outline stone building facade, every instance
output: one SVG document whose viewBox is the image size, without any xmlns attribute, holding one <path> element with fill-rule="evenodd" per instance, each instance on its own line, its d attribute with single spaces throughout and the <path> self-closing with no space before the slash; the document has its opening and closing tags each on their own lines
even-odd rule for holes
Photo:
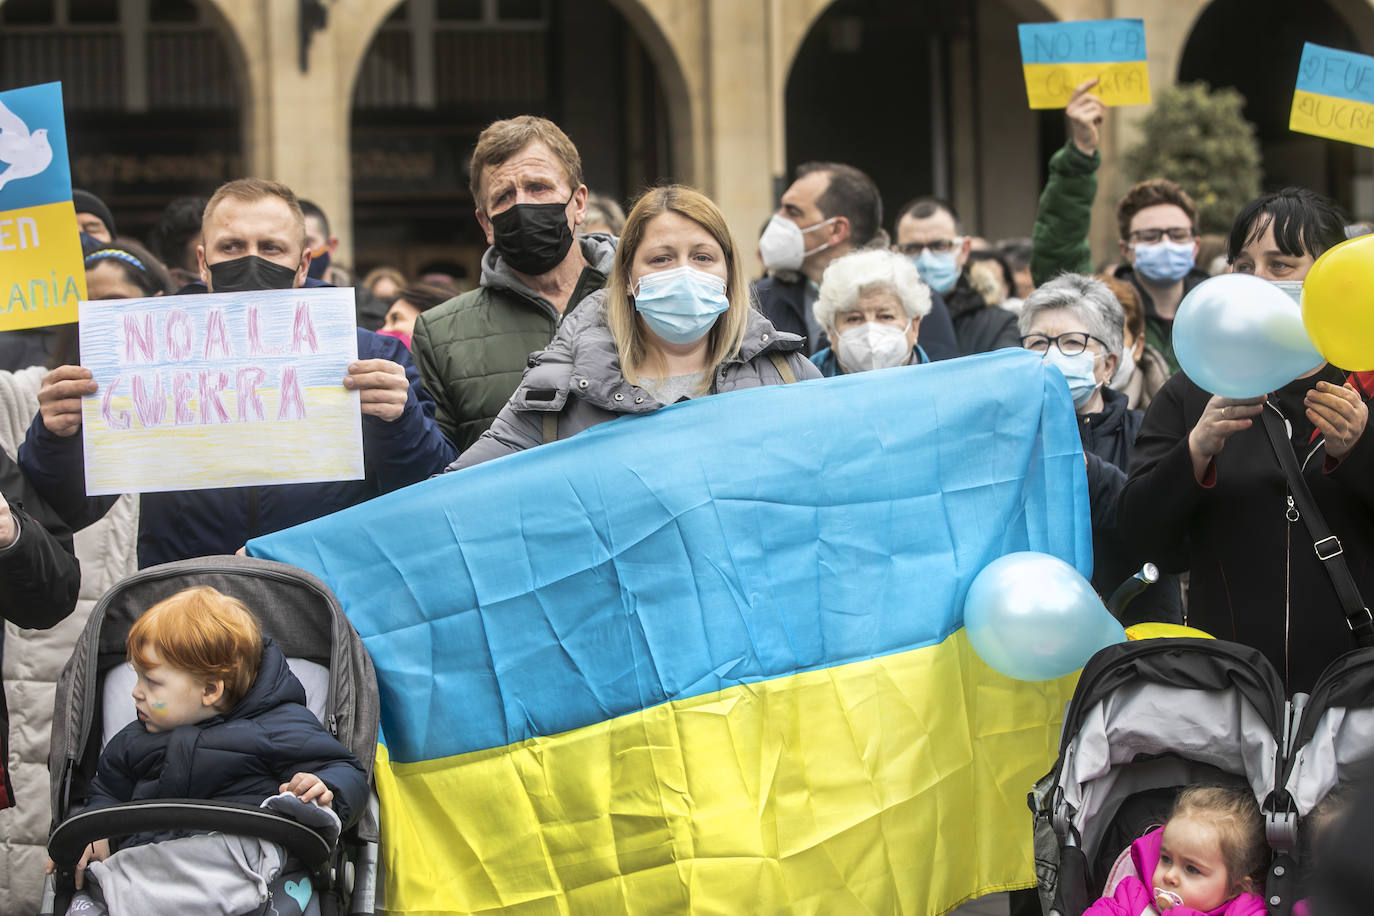
<svg viewBox="0 0 1374 916">
<path fill-rule="evenodd" d="M 324 207 L 344 245 L 339 260 L 362 267 L 390 261 L 411 272 L 426 262 L 451 260 L 472 271 L 481 248 L 462 169 L 475 134 L 490 119 L 533 110 L 559 120 L 582 149 L 591 186 L 627 201 L 646 185 L 668 178 L 694 183 L 720 203 L 739 239 L 751 244 L 795 165 L 810 158 L 852 161 L 878 178 L 889 210 L 918 193 L 951 197 L 972 230 L 991 238 L 1028 235 L 1048 157 L 1064 138 L 1062 115 L 1027 109 L 1014 27 L 1021 22 L 1129 16 L 1145 20 L 1152 88 L 1195 77 L 1242 88 L 1256 109 L 1269 183 L 1301 182 L 1332 194 L 1360 218 L 1374 215 L 1374 164 L 1368 151 L 1289 134 L 1279 122 L 1303 39 L 1374 54 L 1374 0 L 881 0 L 0 0 L 0 89 L 60 78 L 64 83 L 76 181 L 102 194 L 136 234 L 174 193 L 208 193 L 220 180 L 248 173 L 278 178 Z M 1114 248 L 1113 202 L 1127 184 L 1119 154 L 1138 139 L 1139 107 L 1114 110 L 1103 131 L 1104 164 L 1094 227 L 1095 252 L 1106 258 Z"/>
</svg>

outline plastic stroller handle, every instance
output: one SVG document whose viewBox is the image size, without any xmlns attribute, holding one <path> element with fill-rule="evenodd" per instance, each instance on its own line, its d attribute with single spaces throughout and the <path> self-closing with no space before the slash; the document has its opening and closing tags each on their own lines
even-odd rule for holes
<svg viewBox="0 0 1374 916">
<path fill-rule="evenodd" d="M 184 830 L 192 823 L 198 831 L 214 831 L 256 838 L 279 844 L 306 869 L 326 882 L 322 889 L 327 889 L 331 848 L 329 843 L 315 831 L 295 821 L 253 806 L 223 802 L 211 803 L 195 800 L 160 799 L 121 804 L 78 814 L 63 822 L 52 834 L 48 843 L 48 854 L 62 873 L 71 873 L 88 844 L 96 840 L 148 832 Z"/>
</svg>

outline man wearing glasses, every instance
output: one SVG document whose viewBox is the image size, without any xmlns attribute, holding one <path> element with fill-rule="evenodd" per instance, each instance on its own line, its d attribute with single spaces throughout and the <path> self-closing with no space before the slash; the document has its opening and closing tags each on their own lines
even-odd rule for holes
<svg viewBox="0 0 1374 916">
<path fill-rule="evenodd" d="M 1172 374 L 1179 368 L 1171 343 L 1173 319 L 1181 299 L 1209 275 L 1195 266 L 1198 243 L 1196 228 L 1196 207 L 1190 196 L 1177 184 L 1167 179 L 1158 178 L 1138 183 L 1122 199 L 1117 208 L 1121 252 L 1127 263 L 1116 270 L 1116 277 L 1133 283 L 1139 292 L 1145 315 L 1147 344 L 1163 355 Z"/>
<path fill-rule="evenodd" d="M 759 252 L 769 275 L 753 284 L 752 292 L 761 312 L 781 331 L 795 333 L 807 341 L 806 353 L 820 352 L 831 345 L 813 312 L 827 266 L 850 252 L 873 246 L 886 247 L 888 238 L 882 228 L 882 203 L 879 190 L 867 174 L 850 165 L 834 162 L 807 162 L 798 167 L 796 180 L 788 187 L 759 241 Z M 937 295 L 932 297 L 932 308 L 921 324 L 921 345 L 932 360 L 961 356 L 944 302 Z"/>
<path fill-rule="evenodd" d="M 988 305 L 980 294 L 971 285 L 965 269 L 971 245 L 968 237 L 961 235 L 957 213 L 949 202 L 925 196 L 907 203 L 900 212 L 897 221 L 895 250 L 911 258 L 923 280 L 945 299 L 962 356 L 1019 345 L 1015 314 L 1003 308 Z"/>
</svg>

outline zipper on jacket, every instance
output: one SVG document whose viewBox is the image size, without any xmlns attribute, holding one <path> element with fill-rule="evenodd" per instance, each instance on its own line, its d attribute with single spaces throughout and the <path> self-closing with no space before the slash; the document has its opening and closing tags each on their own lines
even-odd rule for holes
<svg viewBox="0 0 1374 916">
<path fill-rule="evenodd" d="M 1285 585 L 1285 616 L 1284 639 L 1285 683 L 1288 683 L 1290 662 L 1289 653 L 1289 641 L 1291 622 L 1291 569 L 1292 553 L 1291 549 L 1293 526 L 1301 517 L 1296 507 L 1293 495 L 1289 491 L 1286 495 L 1287 509 L 1285 515 L 1288 523 L 1286 530 Z"/>
</svg>

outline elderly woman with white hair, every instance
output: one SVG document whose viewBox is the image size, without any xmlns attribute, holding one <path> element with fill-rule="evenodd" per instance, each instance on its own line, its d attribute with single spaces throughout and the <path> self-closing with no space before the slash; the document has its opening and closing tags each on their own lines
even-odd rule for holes
<svg viewBox="0 0 1374 916">
<path fill-rule="evenodd" d="M 929 362 L 929 358 L 917 343 L 920 321 L 931 311 L 931 293 L 909 258 L 885 249 L 865 249 L 843 256 L 826 267 L 813 314 L 833 345 L 813 355 L 812 360 L 825 376 Z"/>
<path fill-rule="evenodd" d="M 1036 289 L 1025 301 L 1018 323 L 1023 347 L 1039 354 L 1065 376 L 1074 406 L 1087 465 L 1092 518 L 1094 557 L 1093 586 L 1106 596 L 1151 558 L 1133 555 L 1116 530 L 1116 506 L 1129 466 L 1135 439 L 1144 415 L 1127 407 L 1128 396 L 1109 387 L 1123 348 L 1124 314 L 1119 302 L 1104 282 L 1088 276 L 1064 273 Z M 1181 599 L 1176 577 L 1166 577 L 1131 604 L 1126 623 L 1142 620 L 1181 621 Z"/>
</svg>

